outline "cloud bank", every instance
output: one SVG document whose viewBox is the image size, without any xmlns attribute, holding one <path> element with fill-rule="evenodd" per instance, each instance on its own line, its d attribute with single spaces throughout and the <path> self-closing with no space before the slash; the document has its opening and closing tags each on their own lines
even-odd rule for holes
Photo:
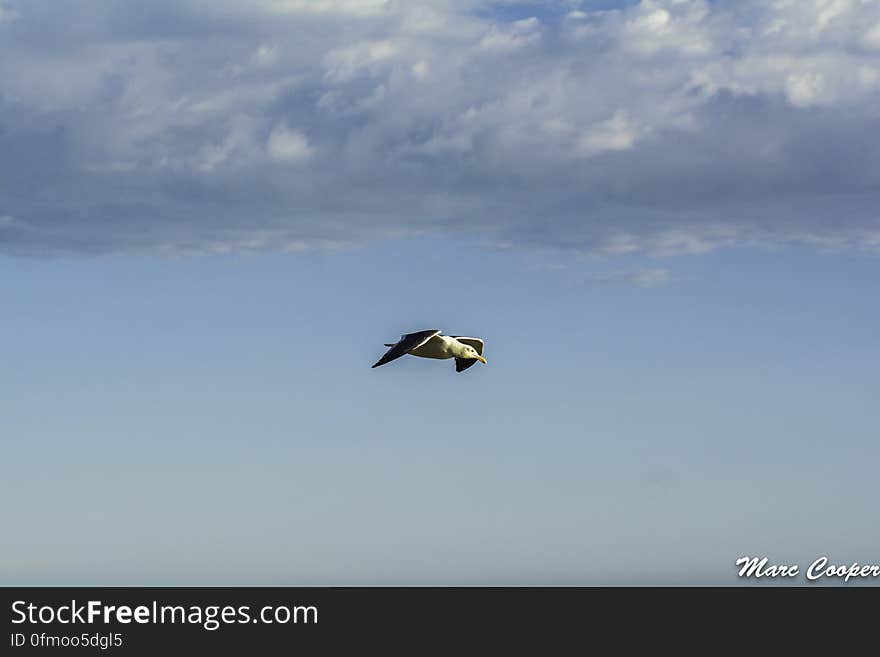
<svg viewBox="0 0 880 657">
<path fill-rule="evenodd" d="M 673 255 L 705 252 L 728 246 L 801 244 L 822 248 L 880 249 L 880 3 L 876 0 L 792 0 L 723 2 L 651 0 L 598 11 L 591 2 L 520 3 L 508 2 L 353 0 L 162 0 L 125 4 L 107 0 L 1 0 L 0 22 L 0 252 L 26 254 L 132 252 L 197 252 L 321 248 L 412 235 L 455 237 L 517 248 L 565 249 L 580 253 Z"/>
</svg>

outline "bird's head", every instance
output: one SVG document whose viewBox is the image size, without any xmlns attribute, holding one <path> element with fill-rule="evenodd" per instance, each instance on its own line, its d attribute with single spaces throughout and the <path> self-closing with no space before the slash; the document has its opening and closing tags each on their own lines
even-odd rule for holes
<svg viewBox="0 0 880 657">
<path fill-rule="evenodd" d="M 487 364 L 487 360 L 477 352 L 475 348 L 469 345 L 465 346 L 465 353 L 464 357 L 470 359 L 475 359 L 480 361 L 484 364 Z"/>
</svg>

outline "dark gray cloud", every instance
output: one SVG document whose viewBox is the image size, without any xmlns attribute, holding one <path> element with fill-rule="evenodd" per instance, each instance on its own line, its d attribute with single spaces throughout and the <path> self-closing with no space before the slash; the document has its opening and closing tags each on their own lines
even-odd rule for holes
<svg viewBox="0 0 880 657">
<path fill-rule="evenodd" d="M 593 2 L 560 2 L 532 17 L 529 3 L 344 0 L 161 1 L 137 4 L 99 1 L 0 0 L 0 252 L 21 253 L 153 251 L 164 252 L 326 248 L 401 235 L 466 235 L 501 246 L 562 248 L 585 253 L 702 253 L 722 246 L 796 243 L 828 248 L 880 248 L 880 3 L 840 0 L 789 3 L 645 1 L 615 10 Z"/>
</svg>

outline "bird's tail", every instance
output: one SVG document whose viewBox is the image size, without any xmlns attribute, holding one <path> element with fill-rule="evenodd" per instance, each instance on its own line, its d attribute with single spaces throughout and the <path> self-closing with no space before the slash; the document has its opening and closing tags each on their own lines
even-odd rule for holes
<svg viewBox="0 0 880 657">
<path fill-rule="evenodd" d="M 384 343 L 384 346 L 389 347 L 395 346 L 393 345 L 397 343 Z"/>
</svg>

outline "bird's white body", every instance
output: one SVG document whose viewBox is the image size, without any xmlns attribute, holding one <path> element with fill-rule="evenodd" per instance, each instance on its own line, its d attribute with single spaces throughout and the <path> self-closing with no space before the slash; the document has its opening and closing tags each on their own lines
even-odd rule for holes
<svg viewBox="0 0 880 657">
<path fill-rule="evenodd" d="M 403 335 L 397 343 L 388 343 L 384 345 L 391 348 L 373 367 L 378 367 L 407 354 L 420 357 L 434 359 L 456 359 L 456 372 L 464 371 L 475 362 L 480 361 L 486 363 L 486 359 L 482 356 L 483 348 L 483 340 L 478 338 L 459 336 L 448 336 L 442 335 L 440 330 L 427 330 Z"/>
<path fill-rule="evenodd" d="M 450 336 L 439 335 L 414 349 L 408 351 L 408 354 L 425 358 L 442 359 L 446 359 L 463 356 L 466 349 L 465 345 L 454 338 Z"/>
</svg>

